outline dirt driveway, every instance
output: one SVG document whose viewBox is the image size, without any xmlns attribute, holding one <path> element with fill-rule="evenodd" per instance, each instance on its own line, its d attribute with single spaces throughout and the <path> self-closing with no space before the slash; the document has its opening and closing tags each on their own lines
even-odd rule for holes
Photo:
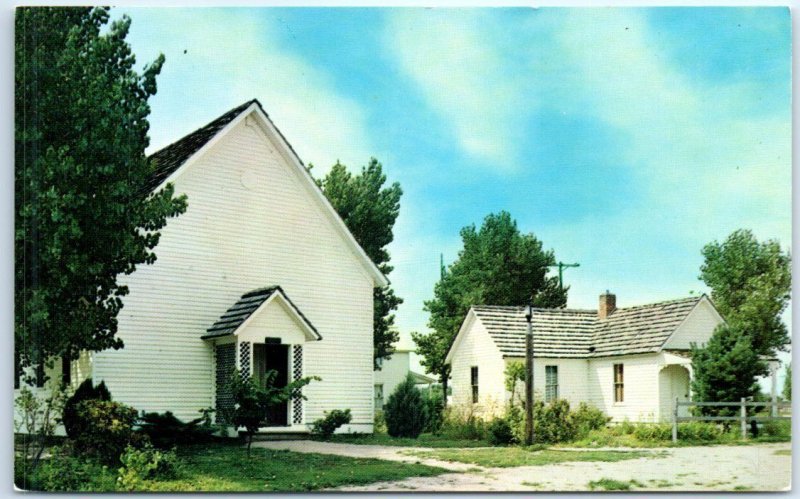
<svg viewBox="0 0 800 499">
<path fill-rule="evenodd" d="M 307 441 L 254 442 L 254 446 L 287 450 L 422 463 L 450 469 L 455 472 L 432 477 L 414 477 L 392 482 L 380 482 L 362 486 L 350 486 L 337 489 L 343 491 L 537 491 L 588 491 L 590 482 L 606 478 L 625 482 L 636 479 L 633 490 L 686 491 L 727 491 L 738 490 L 761 491 L 780 491 L 789 489 L 791 481 L 791 443 L 738 446 L 720 446 L 649 449 L 662 457 L 650 457 L 614 462 L 570 462 L 540 466 L 526 466 L 506 468 L 486 468 L 472 465 L 419 458 L 405 454 L 410 451 L 431 449 L 399 447 L 344 444 Z"/>
</svg>

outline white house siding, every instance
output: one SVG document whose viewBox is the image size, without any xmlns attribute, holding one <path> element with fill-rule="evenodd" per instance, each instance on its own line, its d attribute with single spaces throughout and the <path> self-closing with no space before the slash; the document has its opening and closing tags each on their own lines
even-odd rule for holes
<svg viewBox="0 0 800 499">
<path fill-rule="evenodd" d="M 455 350 L 451 365 L 451 378 L 453 402 L 458 405 L 472 404 L 471 373 L 471 367 L 478 366 L 479 409 L 493 413 L 502 408 L 506 398 L 504 379 L 504 372 L 505 364 L 500 351 L 479 320 L 474 320 L 474 316 L 471 311 L 467 320 L 465 333 Z"/>
<path fill-rule="evenodd" d="M 615 421 L 622 421 L 626 419 L 633 421 L 653 422 L 659 420 L 659 372 L 662 355 L 655 353 L 642 355 L 613 357 L 590 359 L 588 369 L 588 398 L 591 403 L 602 410 Z M 613 364 L 623 364 L 624 386 L 624 393 L 623 402 L 614 402 L 614 383 Z"/>
<path fill-rule="evenodd" d="M 663 347 L 665 350 L 676 349 L 681 349 L 685 350 L 689 349 L 691 343 L 695 343 L 699 346 L 707 342 L 710 338 L 714 330 L 723 320 L 713 306 L 707 299 L 702 299 L 673 334 L 667 341 Z"/>
<path fill-rule="evenodd" d="M 389 396 L 393 393 L 398 385 L 404 381 L 409 372 L 409 364 L 410 360 L 408 351 L 395 351 L 389 360 L 383 359 L 381 370 L 374 370 L 374 385 L 383 385 L 383 397 L 384 403 L 388 400 Z"/>
<path fill-rule="evenodd" d="M 152 266 L 142 266 L 125 280 L 131 289 L 119 318 L 119 337 L 125 341 L 125 349 L 96 354 L 93 377 L 105 380 L 115 399 L 149 411 L 171 410 L 181 419 L 197 418 L 199 409 L 212 406 L 214 383 L 211 346 L 199 338 L 244 292 L 278 283 L 294 303 L 318 329 L 324 340 L 306 344 L 304 353 L 305 375 L 317 375 L 323 379 L 306 387 L 306 424 L 322 416 L 324 410 L 351 408 L 354 420 L 345 430 L 371 431 L 373 422 L 372 345 L 372 279 L 311 195 L 310 187 L 277 151 L 252 117 L 242 121 L 176 179 L 176 192 L 188 194 L 188 212 L 169 221 L 155 250 L 159 260 Z"/>
<path fill-rule="evenodd" d="M 560 358 L 546 358 L 534 357 L 534 388 L 536 400 L 544 400 L 546 384 L 546 366 L 558 366 L 558 398 L 567 400 L 571 407 L 576 407 L 581 402 L 587 402 L 588 361 L 584 359 Z M 525 362 L 525 358 L 506 358 L 506 363 L 513 362 Z M 517 393 L 524 397 L 524 383 L 517 389 Z M 510 396 L 510 392 L 506 392 L 506 401 Z"/>
</svg>

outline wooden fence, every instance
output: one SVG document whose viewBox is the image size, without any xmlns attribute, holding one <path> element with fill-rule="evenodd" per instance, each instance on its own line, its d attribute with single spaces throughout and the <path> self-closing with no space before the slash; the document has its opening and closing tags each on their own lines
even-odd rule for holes
<svg viewBox="0 0 800 499">
<path fill-rule="evenodd" d="M 779 415 L 780 409 L 787 408 L 791 408 L 791 402 L 777 402 L 773 401 L 761 402 L 748 401 L 745 397 L 738 402 L 707 402 L 681 401 L 676 397 L 673 413 L 672 441 L 677 443 L 678 435 L 678 423 L 688 421 L 739 421 L 741 430 L 741 435 L 743 439 L 747 439 L 747 423 L 752 421 L 761 422 L 783 420 L 791 419 L 791 416 L 783 416 Z M 679 416 L 679 407 L 692 407 L 690 406 L 699 407 L 705 406 L 724 407 L 739 407 L 739 416 Z M 747 415 L 747 407 L 770 407 L 770 416 L 765 416 Z"/>
</svg>

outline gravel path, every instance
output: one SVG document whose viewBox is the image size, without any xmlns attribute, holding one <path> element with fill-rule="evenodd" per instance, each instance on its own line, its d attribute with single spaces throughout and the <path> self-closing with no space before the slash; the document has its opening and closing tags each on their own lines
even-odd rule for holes
<svg viewBox="0 0 800 499">
<path fill-rule="evenodd" d="M 791 450 L 791 443 L 730 446 L 689 447 L 658 449 L 646 449 L 654 452 L 665 451 L 667 456 L 657 458 L 643 458 L 614 462 L 572 462 L 541 466 L 528 466 L 508 468 L 483 468 L 473 465 L 418 458 L 403 452 L 432 449 L 331 443 L 308 441 L 255 442 L 254 446 L 287 450 L 422 463 L 456 471 L 434 477 L 413 477 L 398 481 L 373 483 L 369 485 L 341 487 L 335 490 L 348 491 L 519 491 L 589 491 L 589 482 L 605 478 L 623 481 L 635 480 L 641 484 L 632 486 L 634 490 L 684 491 L 729 491 L 733 490 L 772 491 L 789 490 L 791 482 L 791 456 L 785 454 Z"/>
</svg>

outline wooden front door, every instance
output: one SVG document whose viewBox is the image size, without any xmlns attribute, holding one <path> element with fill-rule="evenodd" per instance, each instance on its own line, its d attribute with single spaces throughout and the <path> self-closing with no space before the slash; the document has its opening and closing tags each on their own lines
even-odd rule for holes
<svg viewBox="0 0 800 499">
<path fill-rule="evenodd" d="M 273 370 L 278 373 L 274 381 L 275 386 L 280 387 L 284 387 L 288 384 L 289 356 L 288 358 L 289 345 L 254 344 L 254 361 L 257 379 L 259 383 L 264 383 L 266 376 L 266 372 Z M 269 408 L 265 417 L 265 426 L 288 426 L 288 403 Z"/>
</svg>

